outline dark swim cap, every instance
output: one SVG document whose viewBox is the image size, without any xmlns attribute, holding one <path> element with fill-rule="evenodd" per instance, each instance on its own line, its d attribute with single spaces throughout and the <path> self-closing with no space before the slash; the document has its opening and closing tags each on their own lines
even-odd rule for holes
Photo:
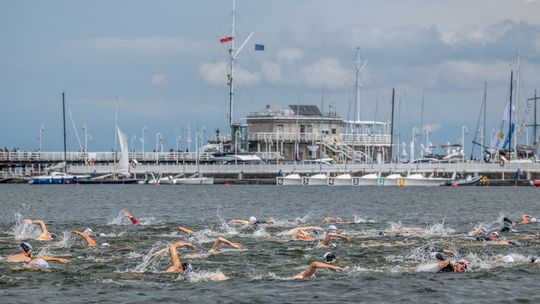
<svg viewBox="0 0 540 304">
<path fill-rule="evenodd" d="M 27 252 L 30 250 L 32 250 L 32 246 L 28 243 L 26 242 L 24 242 L 20 244 L 20 247 L 22 251 Z"/>
<path fill-rule="evenodd" d="M 182 268 L 182 269 L 184 272 L 189 273 L 193 271 L 192 267 L 190 263 L 185 262 L 181 264 Z"/>
<path fill-rule="evenodd" d="M 57 239 L 57 235 L 53 233 L 50 233 L 50 235 L 51 239 L 56 240 Z"/>
<path fill-rule="evenodd" d="M 323 255 L 325 256 L 323 256 L 326 262 L 332 262 L 336 259 L 336 255 L 332 252 L 328 252 Z"/>
</svg>

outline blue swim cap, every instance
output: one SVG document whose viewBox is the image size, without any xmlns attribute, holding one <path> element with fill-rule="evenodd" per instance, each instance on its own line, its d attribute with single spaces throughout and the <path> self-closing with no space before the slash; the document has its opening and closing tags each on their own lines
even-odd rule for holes
<svg viewBox="0 0 540 304">
<path fill-rule="evenodd" d="M 29 252 L 27 251 L 32 250 L 32 246 L 28 243 L 26 242 L 24 242 L 20 244 L 20 249 L 25 252 Z"/>
<path fill-rule="evenodd" d="M 185 262 L 181 264 L 181 266 L 184 272 L 189 273 L 193 271 L 192 267 L 190 263 Z"/>
<path fill-rule="evenodd" d="M 35 263 L 33 265 L 34 268 L 41 268 L 45 269 L 50 267 L 48 262 L 42 259 L 37 259 Z"/>
</svg>

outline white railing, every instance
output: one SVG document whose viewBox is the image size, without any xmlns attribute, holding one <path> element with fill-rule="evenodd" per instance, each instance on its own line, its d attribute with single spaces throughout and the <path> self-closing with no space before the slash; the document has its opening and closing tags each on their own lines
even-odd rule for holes
<svg viewBox="0 0 540 304">
<path fill-rule="evenodd" d="M 280 141 L 289 142 L 293 142 L 297 140 L 301 142 L 306 142 L 321 141 L 327 143 L 333 143 L 336 136 L 337 138 L 337 142 L 350 145 L 354 144 L 357 145 L 382 145 L 389 146 L 391 141 L 390 134 L 369 134 L 365 133 L 361 134 L 339 134 L 339 136 L 334 134 L 306 133 L 289 133 L 267 132 L 260 132 L 256 133 L 248 133 L 248 141 L 271 142 L 276 142 Z M 230 141 L 230 136 L 227 135 L 219 137 L 219 141 L 226 141 L 224 142 Z M 218 141 L 214 136 L 213 141 Z"/>
</svg>

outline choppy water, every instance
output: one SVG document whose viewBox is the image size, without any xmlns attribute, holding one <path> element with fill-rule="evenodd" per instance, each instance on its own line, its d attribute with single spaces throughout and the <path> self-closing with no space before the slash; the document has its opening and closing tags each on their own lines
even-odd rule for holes
<svg viewBox="0 0 540 304">
<path fill-rule="evenodd" d="M 30 241 L 35 253 L 67 258 L 72 262 L 66 265 L 50 263 L 54 268 L 49 271 L 13 270 L 14 265 L 0 262 L 0 301 L 4 303 L 43 302 L 67 303 L 78 302 L 227 302 L 419 302 L 453 303 L 470 302 L 539 302 L 538 281 L 540 277 L 540 264 L 529 264 L 530 257 L 539 255 L 540 239 L 520 240 L 524 236 L 540 233 L 540 223 L 516 226 L 517 232 L 502 237 L 511 240 L 519 240 L 520 247 L 481 246 L 466 234 L 475 224 L 497 228 L 503 215 L 517 220 L 523 212 L 540 218 L 539 190 L 527 187 L 389 188 L 238 186 L 180 186 L 112 185 L 60 186 L 0 185 L 0 258 L 18 252 L 18 244 L 38 233 L 30 227 L 19 224 L 22 218 L 43 219 L 60 240 L 51 242 Z M 286 280 L 314 261 L 320 261 L 327 249 L 318 247 L 316 242 L 291 241 L 282 232 L 295 227 L 287 223 L 287 219 L 302 218 L 308 224 L 323 226 L 322 219 L 328 216 L 340 216 L 346 221 L 356 216 L 357 224 L 336 224 L 352 241 L 348 243 L 336 241 L 337 265 L 344 268 L 343 272 L 317 271 L 316 277 L 308 280 Z M 183 237 L 174 229 L 180 225 L 196 230 L 201 241 L 195 254 L 183 250 L 180 258 L 193 264 L 194 272 L 188 275 L 163 273 L 171 265 L 168 257 L 154 258 L 152 253 Z M 427 246 L 437 246 L 453 250 L 469 261 L 470 271 L 465 273 L 432 273 L 434 260 L 430 260 L 422 249 Z M 247 218 L 252 215 L 262 220 L 273 218 L 278 223 L 255 233 L 223 223 L 236 218 Z M 96 236 L 103 232 L 107 237 L 94 237 L 98 243 L 110 243 L 110 248 L 85 249 L 81 240 L 70 237 L 70 230 L 83 230 L 90 226 Z M 204 254 L 218 235 L 242 244 L 243 250 L 226 249 L 215 255 Z M 145 225 L 135 227 L 119 214 L 126 208 Z M 503 255 L 513 255 L 515 263 L 499 262 Z"/>
</svg>

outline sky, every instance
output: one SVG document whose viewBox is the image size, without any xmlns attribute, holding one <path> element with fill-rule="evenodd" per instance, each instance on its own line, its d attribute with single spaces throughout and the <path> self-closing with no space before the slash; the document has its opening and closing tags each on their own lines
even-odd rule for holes
<svg viewBox="0 0 540 304">
<path fill-rule="evenodd" d="M 470 149 L 480 111 L 484 87 L 487 81 L 487 130 L 499 128 L 509 91 L 510 71 L 516 68 L 520 54 L 519 107 L 527 125 L 533 112 L 526 100 L 540 84 L 540 0 L 456 0 L 452 1 L 342 0 L 236 0 L 236 44 L 240 44 L 253 32 L 253 36 L 237 57 L 235 122 L 246 122 L 242 118 L 269 105 L 285 107 L 296 103 L 320 105 L 324 88 L 325 113 L 328 105 L 334 105 L 342 118 L 355 117 L 348 110 L 354 95 L 356 52 L 358 47 L 362 63 L 368 62 L 361 74 L 360 120 L 390 121 L 391 88 L 397 88 L 396 126 L 403 142 L 409 143 L 413 127 L 427 126 L 431 130 L 430 141 L 434 143 L 457 142 L 462 136 L 463 126 L 467 126 L 466 150 Z M 62 118 L 61 93 L 66 92 L 68 139 L 68 150 L 79 150 L 73 124 L 84 142 L 82 126 L 86 124 L 91 140 L 88 145 L 89 151 L 110 151 L 114 144 L 115 104 L 117 99 L 119 125 L 140 152 L 142 131 L 146 125 L 145 151 L 156 149 L 157 132 L 163 136 L 165 149 L 187 146 L 188 126 L 191 138 L 197 129 L 206 136 L 217 130 L 227 133 L 228 95 L 226 76 L 227 46 L 218 39 L 231 34 L 232 0 L 156 1 L 126 0 L 106 1 L 40 0 L 0 1 L 0 146 L 30 150 L 38 149 L 40 129 L 44 125 L 42 151 L 62 151 Z M 265 45 L 265 51 L 254 51 L 255 43 Z"/>
</svg>

